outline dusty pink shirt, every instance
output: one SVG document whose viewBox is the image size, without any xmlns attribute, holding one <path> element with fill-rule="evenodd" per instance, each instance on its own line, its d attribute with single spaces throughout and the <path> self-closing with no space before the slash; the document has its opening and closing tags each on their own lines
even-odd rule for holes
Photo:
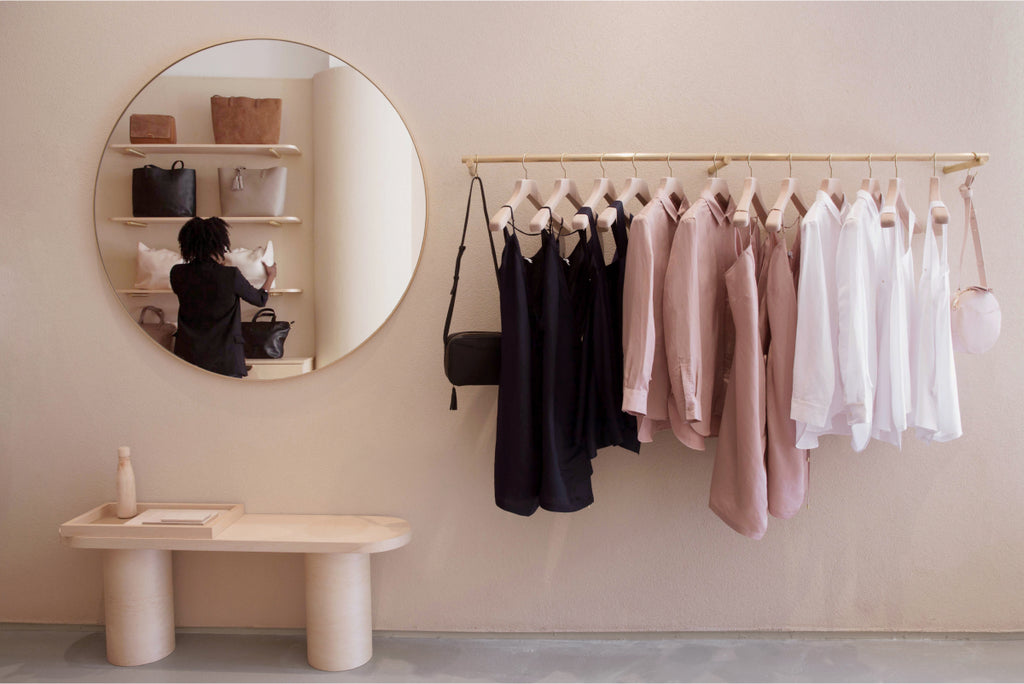
<svg viewBox="0 0 1024 684">
<path fill-rule="evenodd" d="M 670 396 L 674 402 L 673 412 L 697 434 L 704 437 L 717 435 L 725 398 L 725 379 L 731 364 L 733 343 L 732 318 L 727 305 L 725 272 L 736 260 L 737 230 L 731 224 L 733 201 L 723 210 L 717 199 L 707 193 L 703 194 L 682 217 L 673 242 L 666 272 L 663 308 L 666 351 L 671 388 Z"/>
<path fill-rule="evenodd" d="M 665 352 L 662 313 L 662 294 L 669 254 L 678 221 L 678 214 L 670 199 L 660 195 L 654 197 L 632 220 L 625 268 L 623 299 L 623 342 L 624 364 L 622 410 L 638 417 L 638 437 L 641 442 L 651 442 L 655 432 L 670 427 L 668 410 L 670 387 Z"/>
<path fill-rule="evenodd" d="M 754 539 L 761 539 L 766 532 L 768 521 L 768 489 L 765 456 L 765 368 L 762 343 L 758 327 L 759 310 L 756 265 L 752 246 L 748 245 L 725 271 L 723 277 L 728 296 L 727 308 L 735 331 L 735 352 L 730 366 L 717 452 L 715 456 L 710 491 L 709 506 L 722 520 L 739 533 Z"/>
<path fill-rule="evenodd" d="M 767 315 L 770 342 L 767 357 L 766 380 L 766 401 L 768 510 L 774 517 L 790 518 L 803 506 L 808 480 L 808 451 L 796 447 L 796 422 L 789 416 L 792 401 L 797 311 L 797 293 L 794 276 L 793 261 L 787 252 L 785 237 L 780 234 L 774 234 L 768 238 L 765 294 L 762 309 Z"/>
</svg>

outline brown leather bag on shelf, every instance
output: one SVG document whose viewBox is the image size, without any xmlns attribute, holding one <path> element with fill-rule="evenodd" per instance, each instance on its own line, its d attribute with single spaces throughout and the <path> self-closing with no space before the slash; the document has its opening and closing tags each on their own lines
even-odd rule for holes
<svg viewBox="0 0 1024 684">
<path fill-rule="evenodd" d="M 135 144 L 176 144 L 177 140 L 176 133 L 176 126 L 174 117 L 169 115 L 147 114 L 131 114 L 130 119 L 130 143 Z"/>
<path fill-rule="evenodd" d="M 216 95 L 211 97 L 211 110 L 215 144 L 278 144 L 280 139 L 282 100 L 278 98 L 257 99 L 246 97 L 225 97 Z"/>
</svg>

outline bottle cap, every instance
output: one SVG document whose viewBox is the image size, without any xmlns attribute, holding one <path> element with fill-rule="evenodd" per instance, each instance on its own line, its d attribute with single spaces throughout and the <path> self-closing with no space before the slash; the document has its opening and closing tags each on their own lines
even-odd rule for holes
<svg viewBox="0 0 1024 684">
<path fill-rule="evenodd" d="M 126 459 L 130 457 L 130 448 L 127 446 L 119 446 L 118 449 L 118 455 L 119 459 Z"/>
</svg>

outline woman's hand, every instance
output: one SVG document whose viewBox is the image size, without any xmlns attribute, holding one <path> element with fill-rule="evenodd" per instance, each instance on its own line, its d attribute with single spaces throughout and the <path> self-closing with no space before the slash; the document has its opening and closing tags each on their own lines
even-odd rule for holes
<svg viewBox="0 0 1024 684">
<path fill-rule="evenodd" d="M 262 289 L 268 292 L 277 275 L 277 268 L 276 263 L 268 266 L 265 262 L 263 264 L 267 277 Z"/>
</svg>

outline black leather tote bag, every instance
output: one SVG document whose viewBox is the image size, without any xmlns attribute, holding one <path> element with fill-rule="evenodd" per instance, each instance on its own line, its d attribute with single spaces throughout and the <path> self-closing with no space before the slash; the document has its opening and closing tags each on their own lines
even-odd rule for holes
<svg viewBox="0 0 1024 684">
<path fill-rule="evenodd" d="M 486 224 L 488 213 L 482 180 L 475 175 L 471 182 L 460 246 L 457 255 L 451 297 L 444 328 L 444 369 L 446 376 L 453 385 L 450 406 L 451 410 L 457 410 L 457 400 L 455 386 L 478 385 L 497 385 L 499 381 L 501 336 L 500 331 L 470 331 L 450 333 L 450 329 L 456 296 L 462 256 L 465 250 L 465 242 L 474 187 L 474 183 L 478 183 L 484 212 L 485 224 L 490 243 L 496 278 L 498 278 L 498 265 L 496 252 L 489 228 Z"/>
<path fill-rule="evenodd" d="M 262 308 L 255 313 L 251 322 L 242 322 L 241 325 L 244 342 L 244 353 L 246 358 L 254 358 L 277 359 L 283 357 L 285 340 L 290 331 L 291 323 L 284 321 L 277 321 L 275 309 L 269 308 Z M 268 315 L 271 321 L 257 320 Z"/>
<path fill-rule="evenodd" d="M 191 217 L 196 215 L 196 174 L 194 169 L 185 169 L 183 160 L 176 160 L 169 170 L 150 164 L 132 170 L 132 209 L 134 217 L 161 217 L 174 216 Z"/>
</svg>

